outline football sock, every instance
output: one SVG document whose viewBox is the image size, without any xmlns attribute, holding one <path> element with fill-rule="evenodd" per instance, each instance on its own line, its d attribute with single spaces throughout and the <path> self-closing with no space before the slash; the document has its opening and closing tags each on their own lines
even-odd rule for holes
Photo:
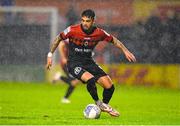
<svg viewBox="0 0 180 126">
<path fill-rule="evenodd" d="M 70 79 L 67 77 L 61 76 L 60 79 L 69 85 L 71 85 Z"/>
<path fill-rule="evenodd" d="M 112 85 L 111 88 L 105 89 L 104 88 L 103 95 L 103 102 L 107 104 L 108 104 L 113 94 L 115 87 L 114 89 L 114 85 Z"/>
<path fill-rule="evenodd" d="M 64 98 L 68 98 L 72 93 L 75 87 L 71 85 L 70 85 L 67 90 L 65 95 Z"/>
<path fill-rule="evenodd" d="M 96 84 L 95 79 L 94 77 L 90 79 L 87 81 L 87 89 L 91 96 L 95 101 L 98 101 L 99 100 L 97 92 L 97 88 L 95 82 Z"/>
</svg>

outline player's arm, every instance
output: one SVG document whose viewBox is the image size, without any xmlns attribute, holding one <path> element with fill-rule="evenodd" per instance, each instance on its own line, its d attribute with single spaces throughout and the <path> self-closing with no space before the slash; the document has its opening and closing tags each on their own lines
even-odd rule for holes
<svg viewBox="0 0 180 126">
<path fill-rule="evenodd" d="M 52 65 L 52 56 L 54 52 L 58 46 L 59 44 L 62 40 L 63 39 L 59 36 L 57 36 L 53 42 L 51 47 L 50 51 L 47 56 L 47 63 L 46 67 L 49 71 L 50 69 L 50 68 Z"/>
<path fill-rule="evenodd" d="M 63 64 L 66 64 L 67 62 L 66 52 L 64 51 L 66 47 L 66 46 L 65 42 L 60 42 L 59 46 L 58 47 L 61 59 Z"/>
<path fill-rule="evenodd" d="M 122 42 L 117 39 L 118 38 L 113 37 L 113 41 L 112 42 L 117 48 L 121 49 L 121 50 L 124 54 L 130 63 L 131 62 L 135 62 L 136 60 L 135 56 L 124 46 Z"/>
<path fill-rule="evenodd" d="M 59 44 L 62 40 L 60 36 L 57 36 L 53 42 L 50 50 L 51 53 L 55 53 L 54 52 L 58 46 Z"/>
</svg>

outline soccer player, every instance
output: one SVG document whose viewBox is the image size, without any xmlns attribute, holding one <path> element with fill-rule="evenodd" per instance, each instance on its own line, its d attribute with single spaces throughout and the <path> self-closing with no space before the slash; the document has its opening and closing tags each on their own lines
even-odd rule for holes
<svg viewBox="0 0 180 126">
<path fill-rule="evenodd" d="M 116 38 L 106 32 L 100 28 L 96 27 L 94 23 L 95 19 L 95 14 L 93 10 L 89 9 L 82 11 L 81 18 L 81 23 L 76 25 L 70 26 L 62 32 L 57 36 L 53 43 L 50 51 L 47 56 L 47 70 L 48 68 L 49 70 L 52 65 L 52 56 L 55 50 L 61 41 L 64 40 L 69 39 L 69 44 L 68 51 L 69 49 L 68 61 L 67 66 L 68 64 L 68 70 L 73 76 L 82 81 L 87 83 L 87 89 L 93 99 L 102 111 L 106 112 L 113 116 L 117 117 L 120 115 L 118 111 L 114 109 L 108 104 L 113 94 L 115 88 L 111 79 L 96 63 L 93 59 L 92 56 L 92 52 L 96 45 L 101 41 L 106 41 L 113 44 L 114 45 L 122 51 L 129 62 L 135 62 L 136 60 L 135 56 Z M 100 84 L 104 89 L 103 92 L 103 97 L 102 101 L 98 98 L 96 83 Z"/>
<path fill-rule="evenodd" d="M 53 84 L 54 83 L 59 80 L 61 80 L 65 82 L 67 85 L 68 83 L 68 87 L 66 91 L 65 95 L 62 99 L 61 102 L 64 103 L 70 103 L 70 100 L 68 99 L 74 90 L 75 87 L 78 83 L 79 82 L 78 79 L 74 78 L 71 74 L 70 75 L 67 69 L 67 61 L 68 55 L 67 57 L 68 53 L 68 41 L 64 41 L 60 43 L 58 47 L 60 54 L 60 63 L 61 67 L 64 72 L 66 76 L 63 76 L 58 73 L 55 76 L 53 80 Z"/>
</svg>

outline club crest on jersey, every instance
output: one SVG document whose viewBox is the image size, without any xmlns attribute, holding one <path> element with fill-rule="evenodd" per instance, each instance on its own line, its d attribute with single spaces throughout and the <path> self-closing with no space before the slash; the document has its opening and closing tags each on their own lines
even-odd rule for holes
<svg viewBox="0 0 180 126">
<path fill-rule="evenodd" d="M 88 41 L 92 38 L 88 37 L 85 37 L 84 40 L 84 46 L 88 46 Z"/>
<path fill-rule="evenodd" d="M 88 46 L 88 41 L 85 41 L 84 44 L 84 46 Z"/>
<path fill-rule="evenodd" d="M 75 75 L 77 75 L 81 72 L 82 68 L 80 67 L 75 67 L 74 71 Z"/>
</svg>

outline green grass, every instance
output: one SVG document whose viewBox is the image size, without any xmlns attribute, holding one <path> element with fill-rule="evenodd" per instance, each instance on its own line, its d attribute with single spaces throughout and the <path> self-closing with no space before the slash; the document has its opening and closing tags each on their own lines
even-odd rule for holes
<svg viewBox="0 0 180 126">
<path fill-rule="evenodd" d="M 93 102 L 84 85 L 78 85 L 74 92 L 70 98 L 72 102 L 71 104 L 61 104 L 60 100 L 64 93 L 68 85 L 52 85 L 45 83 L 33 83 L 35 84 L 27 83 L 19 83 L 15 82 L 11 83 L 0 82 L 0 124 L 50 124 L 73 125 L 102 125 L 135 124 L 159 124 L 163 125 L 167 124 L 171 125 L 176 124 L 180 124 L 180 90 L 157 89 L 137 87 L 116 86 L 115 92 L 110 104 L 120 112 L 121 116 L 117 118 L 109 116 L 107 113 L 101 113 L 101 118 L 92 120 L 83 118 L 83 110 L 86 105 Z M 101 96 L 102 88 L 98 87 L 99 96 Z"/>
</svg>

